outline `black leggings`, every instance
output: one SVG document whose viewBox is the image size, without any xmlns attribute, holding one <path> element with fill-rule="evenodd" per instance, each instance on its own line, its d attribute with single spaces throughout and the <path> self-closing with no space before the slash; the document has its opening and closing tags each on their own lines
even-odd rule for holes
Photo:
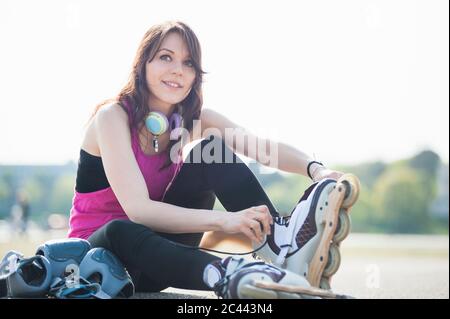
<svg viewBox="0 0 450 319">
<path fill-rule="evenodd" d="M 138 292 L 153 292 L 160 291 L 168 287 L 201 290 L 211 290 L 203 281 L 203 270 L 207 264 L 220 258 L 200 250 L 178 246 L 173 242 L 177 242 L 187 245 L 198 246 L 204 233 L 176 234 L 162 233 L 156 232 L 145 226 L 126 220 L 115 220 L 106 224 L 90 236 L 89 241 L 93 247 L 103 247 L 111 251 L 122 261 L 132 277 Z M 219 138 L 212 136 L 197 144 L 190 152 L 178 175 L 164 197 L 164 202 L 182 207 L 200 209 L 213 209 L 216 196 L 227 211 L 233 212 L 259 205 L 266 205 L 273 216 L 278 214 L 276 210 L 254 175 L 244 162 Z M 203 157 L 198 157 L 202 162 L 194 162 L 196 154 L 202 154 L 207 151 L 214 156 L 214 151 L 221 149 L 222 161 L 214 162 L 204 161 Z M 229 158 L 233 159 L 232 164 L 224 161 Z"/>
</svg>

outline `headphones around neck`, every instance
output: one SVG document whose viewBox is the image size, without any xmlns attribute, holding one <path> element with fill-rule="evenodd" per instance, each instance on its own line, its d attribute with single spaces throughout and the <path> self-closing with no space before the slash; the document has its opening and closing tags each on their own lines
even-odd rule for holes
<svg viewBox="0 0 450 319">
<path fill-rule="evenodd" d="M 166 132 L 170 127 L 170 140 L 177 140 L 181 135 L 181 130 L 177 130 L 177 128 L 181 128 L 182 124 L 182 116 L 176 112 L 172 114 L 169 120 L 167 118 L 163 113 L 156 111 L 151 111 L 147 116 L 145 120 L 145 124 L 148 131 L 153 134 L 153 146 L 156 152 L 158 152 L 158 137 Z"/>
</svg>

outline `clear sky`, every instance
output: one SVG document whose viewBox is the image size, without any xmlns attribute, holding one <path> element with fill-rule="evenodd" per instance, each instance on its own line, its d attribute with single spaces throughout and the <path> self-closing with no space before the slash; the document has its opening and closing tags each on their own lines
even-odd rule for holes
<svg viewBox="0 0 450 319">
<path fill-rule="evenodd" d="M 150 25 L 168 20 L 180 19 L 192 27 L 201 41 L 204 67 L 207 72 L 204 87 L 204 107 L 212 108 L 257 134 L 287 143 L 329 164 L 347 164 L 378 160 L 390 161 L 410 156 L 425 148 L 432 148 L 448 163 L 449 147 L 449 6 L 448 0 L 416 1 L 289 1 L 285 0 L 269 1 L 143 1 L 1 0 L 0 8 L 0 164 L 58 164 L 77 159 L 85 122 L 96 104 L 104 99 L 115 96 L 127 79 L 138 43 Z"/>
</svg>

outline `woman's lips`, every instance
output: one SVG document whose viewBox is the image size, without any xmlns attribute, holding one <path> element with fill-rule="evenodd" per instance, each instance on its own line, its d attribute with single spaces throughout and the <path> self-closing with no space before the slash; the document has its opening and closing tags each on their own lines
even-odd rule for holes
<svg viewBox="0 0 450 319">
<path fill-rule="evenodd" d="M 165 85 L 166 86 L 172 89 L 179 89 L 183 87 L 177 83 L 171 82 L 169 81 L 165 82 L 167 81 L 162 81 Z"/>
</svg>

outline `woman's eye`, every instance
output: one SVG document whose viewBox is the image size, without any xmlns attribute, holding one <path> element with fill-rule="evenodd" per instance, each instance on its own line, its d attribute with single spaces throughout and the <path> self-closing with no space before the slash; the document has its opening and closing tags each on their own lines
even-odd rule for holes
<svg viewBox="0 0 450 319">
<path fill-rule="evenodd" d="M 162 60 L 169 61 L 171 60 L 171 57 L 168 55 L 164 55 L 160 56 L 161 61 Z"/>
<path fill-rule="evenodd" d="M 171 56 L 167 55 L 164 55 L 160 56 L 160 59 L 164 61 L 170 62 L 172 60 Z M 191 60 L 189 60 L 185 62 L 185 65 L 192 68 L 193 67 L 194 67 L 193 61 Z"/>
</svg>

